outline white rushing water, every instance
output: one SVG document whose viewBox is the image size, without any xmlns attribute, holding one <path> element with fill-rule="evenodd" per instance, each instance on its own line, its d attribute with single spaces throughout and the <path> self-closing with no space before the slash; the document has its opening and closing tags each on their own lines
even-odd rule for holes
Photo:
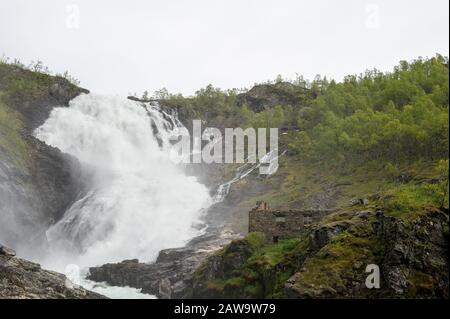
<svg viewBox="0 0 450 319">
<path fill-rule="evenodd" d="M 196 178 L 185 175 L 181 168 L 176 165 L 170 160 L 169 141 L 170 134 L 180 123 L 174 118 L 159 110 L 157 106 L 145 105 L 122 98 L 89 94 L 80 96 L 71 101 L 69 108 L 55 108 L 48 119 L 35 133 L 38 138 L 78 158 L 87 172 L 93 172 L 92 183 L 88 194 L 74 203 L 61 220 L 50 228 L 47 232 L 50 249 L 50 255 L 43 263 L 54 269 L 63 269 L 68 264 L 75 264 L 81 267 L 98 265 L 109 262 L 116 262 L 131 258 L 138 258 L 142 261 L 153 261 L 161 249 L 183 246 L 190 239 L 200 233 L 197 226 L 202 213 L 212 202 L 206 187 L 198 182 Z"/>
<path fill-rule="evenodd" d="M 137 289 L 126 287 L 111 287 L 103 283 L 95 283 L 86 279 L 87 267 L 137 258 L 144 262 L 154 261 L 161 250 L 185 245 L 189 240 L 203 232 L 200 228 L 202 214 L 210 205 L 224 201 L 232 184 L 247 176 L 262 165 L 247 163 L 238 168 L 233 179 L 219 186 L 212 199 L 206 187 L 198 182 L 195 177 L 187 176 L 173 160 L 169 139 L 184 128 L 177 118 L 162 111 L 157 105 L 145 104 L 118 97 L 84 94 L 71 101 L 69 107 L 55 108 L 46 122 L 34 132 L 37 138 L 75 157 L 81 162 L 83 172 L 90 177 L 87 193 L 79 198 L 65 213 L 63 218 L 51 227 L 46 234 L 49 245 L 48 254 L 39 260 L 45 267 L 65 273 L 71 282 L 112 298 L 154 298 Z"/>
<path fill-rule="evenodd" d="M 256 163 L 250 163 L 248 162 L 237 168 L 235 175 L 232 179 L 220 185 L 217 189 L 215 194 L 212 199 L 214 204 L 218 203 L 223 202 L 229 193 L 232 185 L 237 182 L 245 178 L 250 174 L 257 169 L 261 167 L 263 162 L 268 167 L 266 176 L 274 174 L 278 168 L 278 158 L 286 153 L 285 151 L 280 155 L 275 155 L 278 151 L 278 149 L 275 149 L 265 155 L 261 160 Z"/>
<path fill-rule="evenodd" d="M 102 282 L 96 282 L 86 279 L 88 270 L 86 269 L 81 270 L 75 265 L 69 265 L 66 269 L 65 274 L 67 279 L 65 284 L 67 288 L 83 287 L 89 290 L 110 298 L 117 299 L 156 299 L 156 297 L 152 295 L 146 294 L 141 292 L 141 289 L 132 288 L 127 286 L 123 287 L 111 286 L 106 283 Z"/>
</svg>

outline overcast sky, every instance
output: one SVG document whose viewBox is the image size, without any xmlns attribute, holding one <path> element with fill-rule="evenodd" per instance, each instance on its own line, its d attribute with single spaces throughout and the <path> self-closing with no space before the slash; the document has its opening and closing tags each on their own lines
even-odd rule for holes
<svg viewBox="0 0 450 319">
<path fill-rule="evenodd" d="M 221 88 L 250 87 L 253 83 L 273 79 L 279 74 L 289 78 L 298 73 L 312 80 L 317 73 L 340 80 L 344 75 L 359 73 L 370 67 L 388 71 L 400 60 L 433 55 L 437 52 L 449 56 L 449 0 L 327 0 L 292 1 L 284 0 L 50 0 L 0 0 L 0 53 L 27 62 L 40 59 L 55 72 L 67 70 L 93 92 L 124 95 L 130 92 L 152 91 L 165 87 L 170 91 L 190 94 L 210 83 Z"/>
</svg>

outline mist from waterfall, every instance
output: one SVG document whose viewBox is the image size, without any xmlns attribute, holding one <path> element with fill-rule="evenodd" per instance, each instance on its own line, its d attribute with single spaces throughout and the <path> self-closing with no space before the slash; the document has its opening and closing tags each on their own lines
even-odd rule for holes
<svg viewBox="0 0 450 319">
<path fill-rule="evenodd" d="M 92 181 L 88 191 L 67 210 L 63 218 L 46 231 L 51 253 L 41 262 L 54 269 L 62 269 L 69 263 L 83 267 L 135 258 L 145 261 L 154 261 L 160 250 L 184 245 L 189 239 L 201 232 L 201 214 L 212 202 L 206 187 L 198 182 L 196 178 L 185 174 L 183 169 L 170 160 L 169 143 L 170 133 L 181 125 L 175 118 L 161 111 L 158 106 L 132 101 L 122 98 L 88 94 L 83 94 L 71 101 L 69 107 L 55 108 L 46 122 L 34 132 L 37 138 L 77 158 Z"/>
</svg>

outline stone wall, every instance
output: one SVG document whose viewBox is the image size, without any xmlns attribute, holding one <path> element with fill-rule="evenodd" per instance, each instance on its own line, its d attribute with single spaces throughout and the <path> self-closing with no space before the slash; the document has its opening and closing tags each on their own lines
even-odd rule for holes
<svg viewBox="0 0 450 319">
<path fill-rule="evenodd" d="M 256 207 L 249 212 L 249 232 L 261 232 L 265 234 L 268 241 L 276 242 L 291 236 L 298 235 L 306 227 L 317 222 L 328 213 L 328 211 L 320 210 L 288 210 L 284 211 L 278 210 L 271 210 L 266 202 L 258 202 Z"/>
</svg>

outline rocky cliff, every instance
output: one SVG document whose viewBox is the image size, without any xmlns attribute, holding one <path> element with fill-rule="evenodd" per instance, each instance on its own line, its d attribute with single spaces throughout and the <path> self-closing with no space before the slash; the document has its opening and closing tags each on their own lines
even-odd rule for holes
<svg viewBox="0 0 450 319">
<path fill-rule="evenodd" d="M 37 140 L 32 134 L 34 129 L 41 125 L 48 117 L 53 107 L 58 106 L 67 106 L 69 101 L 79 94 L 89 92 L 72 84 L 67 79 L 29 71 L 14 65 L 0 64 L 0 241 L 21 251 L 27 251 L 31 253 L 38 253 L 35 247 L 45 247 L 45 239 L 43 233 L 48 226 L 59 220 L 66 209 L 77 197 L 83 190 L 83 179 L 78 169 L 79 165 L 75 159 L 68 155 Z M 29 248 L 33 242 L 34 248 Z M 23 237 L 24 232 L 29 235 Z"/>
<path fill-rule="evenodd" d="M 260 84 L 256 85 L 248 91 L 240 94 L 236 97 L 239 105 L 248 105 L 249 109 L 255 112 L 260 112 L 274 107 L 278 105 L 294 105 L 298 107 L 303 106 L 304 102 L 308 96 L 314 95 L 313 91 L 309 89 L 297 86 L 289 82 L 279 81 L 272 84 Z"/>
</svg>

